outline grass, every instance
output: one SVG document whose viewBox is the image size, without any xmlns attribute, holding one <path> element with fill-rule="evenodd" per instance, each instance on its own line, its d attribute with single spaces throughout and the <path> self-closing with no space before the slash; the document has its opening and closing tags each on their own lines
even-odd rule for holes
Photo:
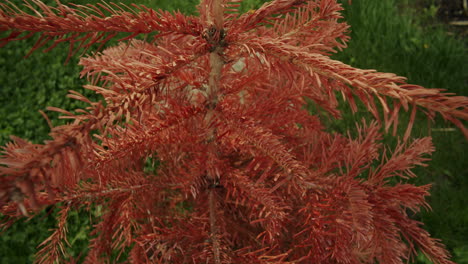
<svg viewBox="0 0 468 264">
<path fill-rule="evenodd" d="M 409 8 L 413 1 L 407 0 L 360 0 L 348 5 L 347 0 L 343 0 L 346 20 L 351 24 L 351 40 L 347 49 L 335 55 L 334 58 L 359 68 L 371 68 L 386 72 L 392 72 L 408 77 L 408 82 L 430 87 L 442 87 L 461 95 L 467 95 L 467 71 L 462 69 L 468 58 L 465 43 L 450 36 L 440 27 L 422 27 L 434 16 L 433 7 L 421 12 L 415 12 Z M 48 128 L 46 123 L 38 112 L 48 106 L 55 106 L 73 110 L 80 105 L 64 97 L 70 89 L 84 91 L 80 87 L 86 82 L 78 78 L 77 58 L 72 59 L 67 66 L 63 65 L 67 52 L 67 47 L 60 47 L 46 54 L 37 52 L 27 59 L 22 59 L 32 45 L 33 41 L 29 40 L 9 44 L 0 50 L 0 145 L 6 144 L 9 135 L 13 134 L 38 143 L 47 138 Z M 464 153 L 468 146 L 467 142 L 458 131 L 432 131 L 435 146 L 438 150 L 434 155 L 429 167 L 417 169 L 418 178 L 413 180 L 417 184 L 433 183 L 432 195 L 429 199 L 433 212 L 423 212 L 416 217 L 426 224 L 426 229 L 434 236 L 441 239 L 448 247 L 457 263 L 468 263 L 468 211 L 465 205 L 465 193 L 468 188 L 467 154 Z M 44 212 L 28 222 L 19 221 L 0 236 L 0 253 L 3 263 L 31 263 L 36 246 L 49 235 L 47 230 L 53 227 L 55 219 Z M 74 212 L 69 221 L 70 234 L 69 238 L 73 245 L 71 252 L 75 257 L 87 245 L 89 220 L 83 212 Z M 152 7 L 173 10 L 179 9 L 187 13 L 194 13 L 195 0 L 174 1 L 170 0 L 123 0 L 127 4 L 134 2 Z M 349 108 L 343 107 L 345 113 L 344 119 L 328 124 L 334 129 L 341 131 L 354 127 L 354 122 L 359 120 L 366 113 L 350 114 Z M 420 115 L 413 134 L 423 136 L 428 134 L 427 121 Z M 259 6 L 262 1 L 254 0 L 245 0 L 241 9 L 246 11 Z M 441 121 L 432 128 L 443 128 L 451 126 Z M 423 256 L 419 256 L 416 263 L 428 263 Z M 57 120 L 56 115 L 51 114 L 51 120 Z M 87 0 L 79 3 L 99 2 Z M 64 4 L 73 0 L 62 0 Z M 433 4 L 433 0 L 423 0 Z M 52 0 L 44 1 L 52 4 Z M 21 0 L 14 0 L 15 4 Z"/>
<path fill-rule="evenodd" d="M 387 0 L 383 1 L 361 0 L 354 1 L 350 7 L 345 4 L 346 9 L 344 13 L 346 21 L 352 25 L 351 40 L 347 49 L 333 57 L 357 67 L 375 69 L 385 72 L 391 72 L 408 77 L 408 82 L 428 87 L 444 88 L 459 95 L 467 95 L 468 72 L 462 68 L 468 60 L 466 49 L 466 43 L 449 36 L 442 26 L 429 27 L 426 23 L 428 19 L 432 19 L 435 13 L 433 3 L 428 3 L 429 9 L 416 11 L 409 8 L 413 1 L 405 0 Z M 468 169 L 466 165 L 468 144 L 466 140 L 458 130 L 444 132 L 436 129 L 454 127 L 437 117 L 437 123 L 430 129 L 436 149 L 428 168 L 416 168 L 418 178 L 411 181 L 417 185 L 432 184 L 431 195 L 428 200 L 433 212 L 423 212 L 416 216 L 422 221 L 432 236 L 441 239 L 451 252 L 456 263 L 468 263 L 468 212 L 466 205 L 465 193 L 468 188 Z M 428 136 L 428 126 L 425 118 L 421 114 L 412 134 L 419 136 Z M 349 114 L 337 126 L 350 127 L 354 121 L 360 120 L 361 115 L 353 116 Z M 415 263 L 430 263 L 421 256 Z M 407 114 L 401 120 L 407 120 Z"/>
</svg>

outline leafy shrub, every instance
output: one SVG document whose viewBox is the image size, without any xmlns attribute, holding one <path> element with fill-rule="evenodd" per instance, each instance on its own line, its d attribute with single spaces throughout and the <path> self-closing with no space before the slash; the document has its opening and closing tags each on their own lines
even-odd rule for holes
<svg viewBox="0 0 468 264">
<path fill-rule="evenodd" d="M 15 137 L 6 147 L 0 163 L 2 213 L 11 217 L 7 225 L 22 215 L 32 214 L 47 205 L 56 204 L 59 209 L 57 230 L 42 244 L 37 257 L 39 263 L 49 263 L 73 259 L 64 249 L 67 233 L 66 220 L 73 208 L 89 209 L 99 204 L 104 210 L 95 216 L 101 220 L 94 228 L 85 262 L 98 263 L 107 259 L 118 260 L 128 252 L 130 262 L 200 263 L 401 263 L 418 247 L 435 263 L 452 263 L 443 247 L 406 214 L 410 210 L 417 212 L 426 205 L 424 197 L 428 195 L 428 186 L 415 186 L 402 181 L 415 176 L 411 169 L 417 165 L 423 165 L 433 148 L 429 137 L 408 141 L 416 113 L 419 108 L 431 117 L 438 113 L 466 131 L 459 119 L 467 119 L 467 99 L 405 83 L 404 78 L 391 74 L 353 68 L 328 57 L 335 49 L 345 48 L 347 25 L 340 20 L 340 5 L 333 1 L 274 1 L 241 15 L 237 11 L 239 1 L 229 1 L 224 11 L 220 0 L 206 0 L 198 6 L 200 17 L 186 16 L 138 7 L 134 9 L 116 5 L 80 6 L 73 8 L 62 5 L 52 9 L 36 0 L 39 11 L 29 15 L 8 4 L 0 4 L 0 29 L 12 32 L 5 42 L 17 39 L 24 32 L 41 32 L 35 49 L 47 43 L 70 42 L 70 57 L 76 49 L 104 43 L 121 32 L 128 33 L 120 45 L 79 60 L 90 83 L 84 87 L 102 96 L 103 101 L 94 101 L 73 90 L 68 96 L 88 104 L 86 108 L 72 111 L 49 107 L 73 122 L 52 128 L 51 139 L 40 146 Z M 322 125 L 324 116 L 340 117 L 336 92 L 344 97 L 355 111 L 357 98 L 378 121 L 359 123 L 356 135 L 331 133 Z M 385 131 L 397 127 L 400 108 L 410 109 L 411 116 L 403 139 L 391 153 L 380 142 L 382 125 Z M 304 107 L 307 99 L 318 111 L 312 117 Z M 148 34 L 147 41 L 133 39 L 139 34 Z"/>
</svg>

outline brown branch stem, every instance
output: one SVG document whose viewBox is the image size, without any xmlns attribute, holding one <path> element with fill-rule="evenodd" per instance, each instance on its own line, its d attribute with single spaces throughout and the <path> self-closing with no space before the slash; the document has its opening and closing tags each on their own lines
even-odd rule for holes
<svg viewBox="0 0 468 264">
<path fill-rule="evenodd" d="M 210 222 L 211 242 L 212 242 L 215 264 L 221 264 L 220 253 L 220 244 L 219 240 L 217 236 L 218 232 L 216 222 L 216 208 L 215 193 L 214 195 L 215 190 L 216 189 L 212 188 L 209 191 L 209 202 Z"/>
<path fill-rule="evenodd" d="M 206 114 L 205 119 L 207 127 L 211 127 L 208 132 L 206 141 L 210 146 L 207 148 L 214 152 L 208 156 L 215 157 L 218 155 L 217 146 L 215 140 L 216 128 L 211 125 L 215 118 L 215 108 L 218 101 L 219 85 L 223 64 L 222 55 L 223 49 L 219 43 L 224 22 L 222 0 L 213 0 L 211 8 L 212 21 L 208 21 L 208 24 L 212 24 L 216 32 L 215 43 L 210 43 L 215 46 L 210 55 L 210 72 L 207 89 L 208 103 L 209 109 Z M 215 189 L 211 188 L 209 190 L 209 204 L 210 226 L 210 234 L 213 250 L 215 264 L 221 264 L 220 249 L 220 242 L 218 236 L 218 228 L 216 224 L 216 206 Z M 208 169 L 208 179 L 214 182 L 218 181 L 219 175 L 216 162 L 208 162 L 212 163 L 207 166 L 215 166 L 215 168 Z"/>
</svg>

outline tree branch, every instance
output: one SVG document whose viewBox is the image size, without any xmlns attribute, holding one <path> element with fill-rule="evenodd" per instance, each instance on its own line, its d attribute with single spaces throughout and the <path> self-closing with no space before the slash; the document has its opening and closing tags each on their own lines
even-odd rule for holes
<svg viewBox="0 0 468 264">
<path fill-rule="evenodd" d="M 212 8 L 211 12 L 213 21 L 206 21 L 212 26 L 208 30 L 208 42 L 213 45 L 213 49 L 210 55 L 210 65 L 211 69 L 209 77 L 207 92 L 209 103 L 209 109 L 205 117 L 207 127 L 210 127 L 211 122 L 213 122 L 215 113 L 214 112 L 218 100 L 219 84 L 222 68 L 224 64 L 221 55 L 223 51 L 223 47 L 220 44 L 223 37 L 223 24 L 224 24 L 222 0 L 213 0 L 211 8 Z M 214 189 L 210 187 L 209 192 L 210 229 L 215 264 L 221 264 L 220 251 L 220 243 L 218 237 L 218 229 L 216 223 L 216 203 L 214 195 Z M 217 148 L 216 144 L 213 140 L 215 137 L 216 132 L 215 128 L 210 128 L 208 133 L 207 144 L 211 144 L 210 148 L 214 150 L 215 155 L 217 155 Z M 217 168 L 213 169 L 208 169 L 208 178 L 213 181 L 216 181 L 216 178 L 220 175 L 214 175 L 210 171 L 218 172 Z"/>
<path fill-rule="evenodd" d="M 210 222 L 211 243 L 212 242 L 214 256 L 215 264 L 221 264 L 220 253 L 220 244 L 219 240 L 217 236 L 218 232 L 218 229 L 216 223 L 216 203 L 215 199 L 214 194 L 215 189 L 211 188 L 209 191 L 209 200 Z"/>
</svg>

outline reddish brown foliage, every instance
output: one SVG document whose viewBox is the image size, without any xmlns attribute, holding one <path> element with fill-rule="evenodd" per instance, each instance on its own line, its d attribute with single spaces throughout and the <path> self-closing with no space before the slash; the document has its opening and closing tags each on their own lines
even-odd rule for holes
<svg viewBox="0 0 468 264">
<path fill-rule="evenodd" d="M 415 186 L 403 183 L 390 184 L 390 178 L 400 180 L 415 176 L 410 169 L 417 165 L 422 166 L 433 149 L 429 137 L 407 141 L 417 109 L 421 109 L 432 118 L 436 112 L 466 131 L 460 120 L 468 120 L 468 99 L 405 83 L 404 78 L 393 74 L 357 69 L 329 58 L 330 53 L 346 47 L 348 25 L 340 20 L 341 6 L 334 0 L 299 1 L 295 0 L 277 0 L 266 3 L 257 10 L 243 14 L 236 12 L 240 1 L 202 0 L 199 6 L 201 17 L 190 17 L 136 6 L 132 8 L 111 4 L 48 7 L 37 0 L 27 4 L 32 12 L 24 12 L 8 2 L 0 3 L 0 30 L 10 32 L 10 37 L 1 40 L 0 45 L 37 34 L 41 36 L 33 50 L 52 42 L 50 49 L 62 41 L 70 44 L 70 57 L 77 50 L 98 43 L 103 44 L 122 31 L 129 34 L 120 45 L 81 59 L 82 75 L 91 81 L 85 88 L 102 95 L 102 101 L 93 102 L 73 90 L 68 97 L 86 102 L 89 107 L 73 112 L 51 107 L 73 122 L 52 129 L 50 140 L 39 146 L 16 137 L 5 147 L 0 162 L 0 211 L 12 219 L 35 212 L 47 205 L 59 203 L 58 228 L 42 245 L 37 257 L 39 263 L 66 262 L 66 221 L 69 210 L 99 204 L 105 208 L 99 224 L 95 226 L 86 263 L 103 263 L 111 253 L 131 248 L 128 260 L 132 263 L 404 263 L 419 247 L 434 263 L 452 263 L 443 246 L 420 227 L 420 223 L 407 217 L 407 210 L 417 211 L 427 205 L 428 186 Z M 358 125 L 358 137 L 325 132 L 319 116 L 310 115 L 303 107 L 306 97 L 335 117 L 339 117 L 337 94 L 341 93 L 355 111 L 358 98 L 378 120 Z M 380 142 L 382 122 L 386 131 L 397 124 L 400 107 L 413 112 L 404 139 L 389 156 Z M 158 33 L 148 43 L 133 39 L 137 34 Z"/>
</svg>

